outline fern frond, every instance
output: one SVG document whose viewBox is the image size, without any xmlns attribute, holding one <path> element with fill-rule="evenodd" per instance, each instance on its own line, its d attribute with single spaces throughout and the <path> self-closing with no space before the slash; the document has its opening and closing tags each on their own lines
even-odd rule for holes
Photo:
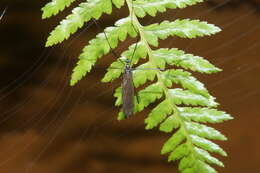
<svg viewBox="0 0 260 173">
<path fill-rule="evenodd" d="M 193 38 L 212 35 L 216 33 L 221 31 L 221 29 L 217 27 L 212 24 L 208 24 L 207 22 L 202 22 L 198 20 L 194 20 L 186 19 L 180 20 L 178 19 L 173 22 L 165 21 L 159 24 L 153 24 L 146 26 L 145 26 L 143 31 L 148 43 L 153 46 L 157 47 L 158 45 L 158 38 L 162 39 L 166 39 L 170 36 L 176 36 L 184 38 Z"/>
<path fill-rule="evenodd" d="M 218 68 L 205 59 L 201 57 L 192 55 L 193 54 L 185 54 L 185 52 L 177 49 L 175 48 L 171 49 L 160 49 L 153 51 L 153 53 L 156 63 L 163 64 L 164 64 L 165 67 L 165 63 L 170 64 L 168 65 L 173 65 L 197 72 L 210 74 L 211 73 L 215 73 L 220 71 L 222 70 Z"/>
<path fill-rule="evenodd" d="M 177 148 L 177 146 L 178 146 L 186 140 L 184 139 L 186 139 L 184 134 L 182 133 L 181 129 L 177 129 L 179 130 L 173 134 L 171 138 L 170 138 L 165 142 L 161 151 L 161 154 L 165 154 L 170 152 Z M 146 126 L 147 129 L 151 129 L 150 128 Z"/>
<path fill-rule="evenodd" d="M 98 19 L 101 17 L 102 13 L 110 14 L 112 11 L 112 1 L 110 0 L 88 0 L 88 2 L 86 2 L 79 4 L 79 6 L 73 9 L 71 14 L 64 19 L 60 23 L 50 34 L 50 35 L 47 40 L 46 45 L 47 47 L 50 46 L 60 43 L 65 40 L 69 38 L 71 34 L 75 33 L 78 29 L 82 27 L 85 22 L 87 22 L 93 18 Z M 118 7 L 124 3 L 124 0 L 120 0 L 114 1 L 115 5 Z"/>
<path fill-rule="evenodd" d="M 146 15 L 147 14 L 151 16 L 156 16 L 157 12 L 165 12 L 167 8 L 171 9 L 180 8 L 184 8 L 188 6 L 194 5 L 198 3 L 203 2 L 203 0 L 163 0 L 137 0 L 133 2 L 135 15 L 141 18 L 145 17 Z"/>
<path fill-rule="evenodd" d="M 199 147 L 200 147 L 205 150 L 209 150 L 208 151 L 217 153 L 223 156 L 227 156 L 226 152 L 216 144 L 204 138 L 200 137 L 196 135 L 190 135 L 190 136 L 192 143 Z"/>
<path fill-rule="evenodd" d="M 204 84 L 194 77 L 189 71 L 210 74 L 222 71 L 216 67 L 203 57 L 192 55 L 176 48 L 164 48 L 152 49 L 151 46 L 158 47 L 158 39 L 165 39 L 171 36 L 177 36 L 183 38 L 193 38 L 212 35 L 217 33 L 222 30 L 215 25 L 197 20 L 186 19 L 171 21 L 164 21 L 146 26 L 142 26 L 138 19 L 147 15 L 154 16 L 159 12 L 165 12 L 167 8 L 171 9 L 180 8 L 184 8 L 201 2 L 204 0 L 88 0 L 87 2 L 81 3 L 52 31 L 47 41 L 46 46 L 51 46 L 63 41 L 93 18 L 98 20 L 103 13 L 110 14 L 113 6 L 120 8 L 126 3 L 129 10 L 129 16 L 116 22 L 114 26 L 105 28 L 104 33 L 100 33 L 85 46 L 73 71 L 70 85 L 75 84 L 85 76 L 92 68 L 98 59 L 107 54 L 112 49 L 116 48 L 120 41 L 124 41 L 128 35 L 132 37 L 140 36 L 140 41 L 131 45 L 111 64 L 101 82 L 111 82 L 121 76 L 124 71 L 125 66 L 122 62 L 128 60 L 132 60 L 131 65 L 135 66 L 133 74 L 133 83 L 136 88 L 146 84 L 146 87 L 138 92 L 134 101 L 135 103 L 134 112 L 140 112 L 153 103 L 157 104 L 151 111 L 145 121 L 147 130 L 158 127 L 160 131 L 173 134 L 162 146 L 161 154 L 169 154 L 168 161 L 179 161 L 178 170 L 183 173 L 216 173 L 216 170 L 210 165 L 225 166 L 222 162 L 210 154 L 211 152 L 219 154 L 223 156 L 227 156 L 226 152 L 218 145 L 210 140 L 228 140 L 221 132 L 203 123 L 220 123 L 232 119 L 230 115 L 222 111 L 217 110 L 218 103 L 215 101 L 215 97 L 211 96 Z M 57 14 L 76 0 L 53 0 L 42 8 L 43 12 L 43 19 Z M 122 87 L 118 87 L 115 91 L 114 95 L 116 99 L 115 105 L 118 106 L 122 105 Z M 117 118 L 121 120 L 126 117 L 121 109 Z M 169 67 L 172 69 L 165 69 Z"/>
<path fill-rule="evenodd" d="M 194 77 L 193 77 L 191 73 L 184 71 L 180 69 L 176 69 L 178 70 L 168 70 L 166 71 L 162 74 L 165 79 L 165 80 L 169 80 L 177 84 L 181 84 L 183 88 L 187 89 L 197 94 L 199 94 L 205 97 L 210 97 L 210 94 L 209 94 L 207 89 L 205 88 L 204 84 L 199 81 Z"/>
<path fill-rule="evenodd" d="M 227 138 L 218 131 L 210 127 L 208 127 L 204 125 L 198 123 L 190 122 L 185 122 L 185 126 L 187 127 L 186 129 L 189 134 L 192 134 L 209 139 L 218 140 L 226 140 Z"/>
<path fill-rule="evenodd" d="M 155 127 L 159 124 L 169 115 L 173 113 L 173 110 L 171 109 L 167 109 L 170 107 L 170 103 L 169 100 L 165 99 L 167 100 L 162 101 L 160 104 L 155 107 L 149 115 L 149 116 L 145 121 L 146 125 L 146 129 L 151 129 Z M 169 131 L 169 128 L 171 129 L 171 130 L 176 128 L 180 125 L 179 124 L 177 121 L 173 121 L 168 120 L 162 127 L 162 129 L 166 128 L 167 130 L 164 131 Z M 171 125 L 169 125 L 170 123 Z M 172 126 L 170 127 L 168 126 Z"/>
<path fill-rule="evenodd" d="M 213 157 L 206 151 L 197 147 L 195 147 L 195 151 L 198 156 L 200 159 L 201 160 L 211 164 L 214 164 L 219 166 L 224 167 L 223 163 L 214 157 Z"/>
<path fill-rule="evenodd" d="M 42 19 L 45 19 L 57 14 L 61 11 L 62 11 L 66 8 L 64 7 L 68 7 L 75 1 L 77 0 L 52 0 L 52 1 L 48 3 L 41 9 L 43 13 L 42 15 Z"/>
<path fill-rule="evenodd" d="M 178 88 L 174 89 L 169 89 L 169 95 L 172 99 L 175 104 L 178 105 L 182 104 L 196 106 L 202 106 L 215 107 L 219 104 L 215 102 L 215 98 L 211 96 L 208 98 L 203 96 L 199 94 L 196 94 L 192 92 L 189 90 L 185 90 Z"/>
<path fill-rule="evenodd" d="M 233 119 L 230 115 L 225 113 L 226 112 L 215 110 L 217 109 L 204 108 L 200 108 L 182 107 L 178 107 L 178 111 L 180 112 L 180 116 L 187 121 L 194 121 L 204 123 L 220 123 L 229 120 Z"/>
</svg>

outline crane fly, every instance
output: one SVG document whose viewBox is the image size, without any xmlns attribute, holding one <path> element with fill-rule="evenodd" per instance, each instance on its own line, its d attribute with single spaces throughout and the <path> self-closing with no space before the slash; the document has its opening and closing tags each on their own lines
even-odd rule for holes
<svg viewBox="0 0 260 173">
<path fill-rule="evenodd" d="M 131 66 L 131 61 L 130 59 L 125 59 L 123 63 L 122 60 L 119 59 L 121 63 L 125 64 L 124 65 L 124 69 L 122 81 L 121 87 L 122 85 L 122 110 L 126 117 L 133 115 L 134 111 L 135 103 L 134 105 L 135 91 L 133 80 L 133 70 Z M 103 32 L 104 34 L 112 53 L 118 58 L 118 57 L 114 50 L 111 46 L 108 39 L 106 34 L 104 30 Z M 93 19 L 94 23 L 100 28 L 102 29 L 99 23 L 94 19 Z M 137 42 L 136 44 L 133 53 L 131 60 L 133 57 L 137 46 Z M 138 39 L 139 41 L 139 38 Z"/>
<path fill-rule="evenodd" d="M 134 100 L 135 92 L 134 88 L 133 79 L 132 69 L 130 64 L 131 62 L 127 59 L 125 62 L 125 66 L 123 75 L 122 86 L 122 106 L 123 112 L 127 118 L 128 117 L 131 116 L 134 112 Z"/>
<path fill-rule="evenodd" d="M 164 69 L 154 68 L 135 68 L 135 69 L 131 67 L 131 60 L 127 59 L 125 61 L 123 76 L 122 81 L 121 87 L 122 85 L 122 108 L 123 112 L 126 117 L 126 118 L 134 114 L 134 110 L 135 104 L 134 105 L 135 98 L 135 96 L 136 94 L 137 102 L 139 102 L 138 96 L 135 92 L 135 89 L 133 81 L 133 70 L 162 70 Z M 154 91 L 153 93 L 155 93 Z"/>
<path fill-rule="evenodd" d="M 125 59 L 123 60 L 119 58 L 110 44 L 106 34 L 104 30 L 103 32 L 104 34 L 109 46 L 110 46 L 111 51 L 115 57 L 117 57 L 120 63 L 124 64 L 124 68 L 123 73 L 121 87 L 122 85 L 122 108 L 123 112 L 126 117 L 127 118 L 132 115 L 134 114 L 135 102 L 135 94 L 137 99 L 137 102 L 139 102 L 138 95 L 137 96 L 135 93 L 135 89 L 133 79 L 133 70 L 162 70 L 164 69 L 154 68 L 135 68 L 135 69 L 131 67 L 133 57 L 137 48 L 137 44 L 140 38 L 140 36 L 138 39 L 136 44 L 135 45 L 133 53 L 131 59 Z M 92 19 L 96 25 L 98 27 L 102 29 L 103 30 L 98 22 L 94 19 Z M 118 69 L 120 68 L 115 68 L 111 67 L 109 69 Z"/>
</svg>

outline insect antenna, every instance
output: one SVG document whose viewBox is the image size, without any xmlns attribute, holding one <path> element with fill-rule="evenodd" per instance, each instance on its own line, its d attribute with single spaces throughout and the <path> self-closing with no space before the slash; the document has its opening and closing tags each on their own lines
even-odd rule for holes
<svg viewBox="0 0 260 173">
<path fill-rule="evenodd" d="M 130 60 L 131 65 L 133 65 L 132 62 L 135 52 L 137 48 L 138 43 L 140 39 L 140 37 L 138 37 L 136 41 L 136 42 L 133 53 Z"/>
<path fill-rule="evenodd" d="M 131 24 L 136 33 L 138 34 L 139 32 L 135 27 L 133 23 L 133 15 L 134 7 L 133 0 L 131 1 L 132 5 L 132 9 L 131 12 L 132 10 L 131 15 Z M 131 65 L 132 63 L 132 62 L 135 52 L 137 48 L 138 43 L 140 40 L 140 36 L 138 36 L 134 49 L 131 59 L 130 60 Z"/>
<path fill-rule="evenodd" d="M 119 57 L 115 51 L 112 47 L 108 39 L 107 35 L 105 31 L 101 26 L 98 21 L 93 18 L 92 20 L 93 20 L 95 24 L 99 29 L 103 30 L 103 32 L 107 41 L 108 44 L 113 55 L 117 58 L 118 58 L 119 61 L 123 64 L 125 64 Z"/>
</svg>

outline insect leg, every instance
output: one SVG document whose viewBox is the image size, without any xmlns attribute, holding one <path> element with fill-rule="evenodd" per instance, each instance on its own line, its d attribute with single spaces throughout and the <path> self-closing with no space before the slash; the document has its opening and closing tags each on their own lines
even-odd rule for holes
<svg viewBox="0 0 260 173">
<path fill-rule="evenodd" d="M 136 98 L 137 104 L 141 103 L 140 102 L 140 98 L 138 94 L 138 93 L 134 87 L 134 90 Z"/>
</svg>

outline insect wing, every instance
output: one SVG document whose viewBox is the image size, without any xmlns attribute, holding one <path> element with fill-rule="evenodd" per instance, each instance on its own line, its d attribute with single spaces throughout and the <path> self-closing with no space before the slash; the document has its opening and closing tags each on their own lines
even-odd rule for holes
<svg viewBox="0 0 260 173">
<path fill-rule="evenodd" d="M 134 110 L 134 86 L 132 76 L 132 72 L 130 68 L 126 68 L 124 74 L 123 74 L 122 91 L 122 106 L 124 114 L 128 117 L 133 114 Z"/>
</svg>

